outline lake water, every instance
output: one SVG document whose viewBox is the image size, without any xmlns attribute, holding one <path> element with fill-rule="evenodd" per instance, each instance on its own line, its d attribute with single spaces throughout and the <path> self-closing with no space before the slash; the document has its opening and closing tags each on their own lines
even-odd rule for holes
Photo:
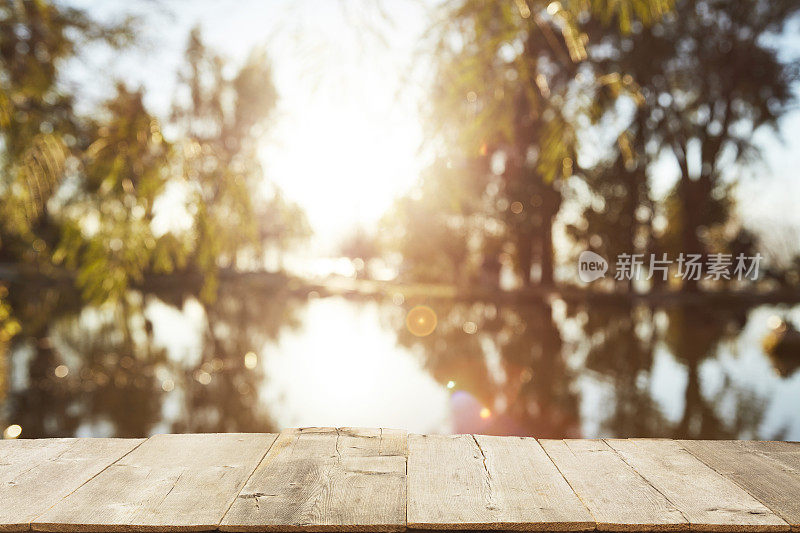
<svg viewBox="0 0 800 533">
<path fill-rule="evenodd" d="M 383 298 L 307 297 L 251 288 L 223 286 L 218 302 L 203 306 L 193 297 L 181 294 L 133 295 L 122 305 L 94 307 L 77 304 L 77 298 L 51 289 L 17 301 L 23 332 L 3 354 L 5 375 L 0 392 L 0 425 L 22 427 L 21 437 L 90 436 L 144 436 L 159 432 L 260 432 L 298 426 L 384 426 L 430 433 L 478 433 L 565 437 L 774 438 L 800 440 L 800 359 L 796 343 L 768 350 L 769 338 L 800 323 L 800 306 L 671 306 L 568 304 L 560 300 L 519 304 L 403 298 L 397 294 Z"/>
</svg>

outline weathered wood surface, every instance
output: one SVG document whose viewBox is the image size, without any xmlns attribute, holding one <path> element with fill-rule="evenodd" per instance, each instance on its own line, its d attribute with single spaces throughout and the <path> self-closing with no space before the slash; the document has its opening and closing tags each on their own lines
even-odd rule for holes
<svg viewBox="0 0 800 533">
<path fill-rule="evenodd" d="M 563 531 L 683 531 L 754 532 L 800 531 L 800 443 L 729 441 L 675 441 L 656 439 L 559 440 L 471 435 L 422 436 L 389 429 L 305 428 L 274 434 L 162 435 L 147 439 L 59 439 L 0 441 L 0 531 L 38 530 L 55 532 L 266 531 L 396 531 L 408 528 L 425 529 Z"/>
<path fill-rule="evenodd" d="M 720 474 L 732 480 L 783 519 L 790 525 L 793 531 L 800 531 L 800 444 L 739 441 L 679 441 L 686 449 Z"/>
<path fill-rule="evenodd" d="M 111 464 L 142 443 L 144 439 L 53 439 L 12 441 L 0 440 L 0 531 L 28 531 L 32 521 Z"/>
<path fill-rule="evenodd" d="M 272 434 L 205 434 L 201 435 L 156 435 L 119 460 L 33 521 L 33 530 L 59 532 L 172 531 L 199 531 L 216 529 L 231 504 L 276 437 Z"/>
<path fill-rule="evenodd" d="M 626 531 L 656 531 L 688 529 L 689 523 L 676 506 L 650 484 L 630 466 L 603 440 L 541 440 L 541 445 L 573 489 L 595 518 L 597 530 Z"/>
<path fill-rule="evenodd" d="M 222 522 L 220 529 L 224 531 L 354 531 L 398 531 L 405 529 L 407 435 L 404 431 L 375 429 L 367 430 L 359 429 L 309 428 L 283 432 L 256 470 Z"/>
<path fill-rule="evenodd" d="M 605 440 L 615 451 L 651 485 L 677 507 L 689 523 L 691 529 L 701 531 L 789 531 L 789 525 L 733 482 L 714 471 L 676 442 L 668 440 L 611 440 Z"/>
<path fill-rule="evenodd" d="M 534 438 L 476 436 L 468 435 L 446 436 L 411 435 L 409 440 L 408 491 L 408 527 L 427 529 L 484 529 L 570 531 L 594 530 L 594 520 Z"/>
</svg>

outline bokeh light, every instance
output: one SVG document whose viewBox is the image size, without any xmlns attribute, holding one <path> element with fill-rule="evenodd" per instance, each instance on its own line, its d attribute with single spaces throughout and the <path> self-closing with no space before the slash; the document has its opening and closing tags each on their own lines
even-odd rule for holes
<svg viewBox="0 0 800 533">
<path fill-rule="evenodd" d="M 15 439 L 19 437 L 22 433 L 22 429 L 20 425 L 15 424 L 9 426 L 4 430 L 3 435 L 3 439 Z"/>
<path fill-rule="evenodd" d="M 253 352 L 247 352 L 244 357 L 244 364 L 246 368 L 251 369 L 255 369 L 258 364 L 258 355 Z"/>
<path fill-rule="evenodd" d="M 775 330 L 780 330 L 785 329 L 785 324 L 781 317 L 773 314 L 767 320 L 767 324 L 770 329 Z"/>
<path fill-rule="evenodd" d="M 437 317 L 435 312 L 429 306 L 419 305 L 410 309 L 406 317 L 406 325 L 408 330 L 414 335 L 420 337 L 428 336 L 436 329 L 437 323 Z"/>
<path fill-rule="evenodd" d="M 202 385 L 208 385 L 212 382 L 212 377 L 210 373 L 201 370 L 195 374 L 196 381 Z"/>
</svg>

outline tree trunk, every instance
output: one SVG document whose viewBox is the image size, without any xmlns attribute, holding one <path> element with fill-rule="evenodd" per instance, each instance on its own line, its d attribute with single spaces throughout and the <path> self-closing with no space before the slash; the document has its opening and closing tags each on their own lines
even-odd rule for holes
<svg viewBox="0 0 800 533">
<path fill-rule="evenodd" d="M 551 287 L 554 285 L 554 252 L 552 242 L 552 229 L 555 216 L 547 220 L 543 226 L 541 231 L 540 270 L 540 283 L 542 286 Z"/>
<path fill-rule="evenodd" d="M 531 285 L 531 273 L 533 246 L 533 236 L 527 232 L 523 232 L 518 235 L 517 242 L 517 254 L 518 268 L 523 286 L 527 288 Z"/>
</svg>

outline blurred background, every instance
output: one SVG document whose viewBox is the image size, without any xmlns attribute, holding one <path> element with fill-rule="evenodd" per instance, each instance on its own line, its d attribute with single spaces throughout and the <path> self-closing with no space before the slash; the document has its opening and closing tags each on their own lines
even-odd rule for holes
<svg viewBox="0 0 800 533">
<path fill-rule="evenodd" d="M 800 438 L 800 3 L 795 0 L 393 0 L 270 0 L 0 0 L 0 430 L 5 438 L 81 436 L 145 436 L 159 432 L 265 432 L 293 426 L 384 426 L 431 433 L 465 432 L 550 437 Z M 667 279 L 616 279 L 615 257 L 623 253 L 677 257 L 681 254 L 761 255 L 759 272 L 748 278 L 683 280 L 672 263 Z M 587 284 L 578 277 L 577 256 L 588 249 L 610 261 L 607 277 Z"/>
</svg>

